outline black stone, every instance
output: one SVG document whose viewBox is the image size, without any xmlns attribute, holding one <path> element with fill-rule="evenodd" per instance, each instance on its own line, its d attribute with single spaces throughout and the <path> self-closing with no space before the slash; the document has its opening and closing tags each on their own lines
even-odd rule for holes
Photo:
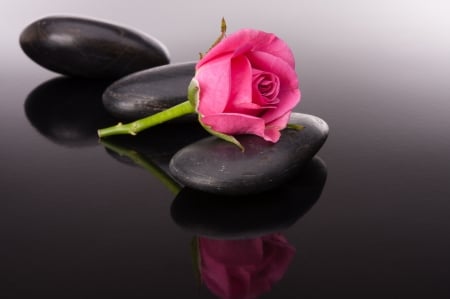
<svg viewBox="0 0 450 299">
<path fill-rule="evenodd" d="M 93 78 L 119 78 L 137 71 L 169 63 L 168 52 L 164 46 L 154 38 L 131 29 L 100 21 L 76 17 L 52 16 L 37 20 L 25 28 L 20 36 L 20 44 L 23 50 L 33 61 L 50 70 L 66 75 Z"/>
<path fill-rule="evenodd" d="M 178 64 L 166 65 L 138 72 L 125 77 L 117 81 L 107 88 L 103 96 L 103 102 L 105 107 L 114 117 L 125 121 L 134 120 L 160 112 L 187 100 L 187 91 L 189 84 L 195 73 L 195 62 L 188 62 Z"/>
<path fill-rule="evenodd" d="M 315 116 L 298 113 L 292 113 L 290 123 L 304 126 L 302 130 L 290 129 L 283 129 L 280 140 L 276 143 L 270 143 L 257 136 L 249 135 L 236 136 L 245 148 L 244 153 L 235 145 L 215 137 L 209 137 L 187 146 L 176 153 L 172 159 L 169 167 L 173 176 L 184 185 L 196 189 L 212 193 L 235 195 L 258 193 L 277 187 L 301 169 L 319 150 L 327 138 L 329 128 L 325 121 Z"/>
<path fill-rule="evenodd" d="M 196 235 L 225 239 L 251 238 L 285 230 L 295 224 L 319 199 L 325 184 L 327 175 L 327 168 L 324 162 L 318 157 L 314 157 L 307 164 L 290 179 L 275 189 L 259 194 L 232 197 L 208 193 L 184 187 L 171 204 L 171 216 L 175 223 L 185 230 Z"/>
<path fill-rule="evenodd" d="M 54 142 L 63 145 L 73 147 L 89 145 L 98 145 L 98 140 L 97 129 L 109 125 L 115 121 L 103 107 L 101 99 L 102 93 L 112 81 L 92 80 L 79 78 L 63 77 L 59 77 L 50 80 L 36 87 L 28 96 L 24 105 L 25 113 L 30 123 L 43 135 Z"/>
</svg>

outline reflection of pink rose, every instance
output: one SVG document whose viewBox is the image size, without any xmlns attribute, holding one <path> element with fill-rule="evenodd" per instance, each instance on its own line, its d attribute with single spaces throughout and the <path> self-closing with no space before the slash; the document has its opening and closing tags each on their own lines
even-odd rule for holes
<svg viewBox="0 0 450 299">
<path fill-rule="evenodd" d="M 274 35 L 261 31 L 249 29 L 243 29 L 225 38 L 210 50 L 197 64 L 195 77 L 199 88 L 197 113 L 198 111 L 201 123 L 209 127 L 214 131 L 228 135 L 247 134 L 258 135 L 271 142 L 277 142 L 280 136 L 280 131 L 286 127 L 291 111 L 300 101 L 300 92 L 295 68 L 293 55 L 287 44 Z"/>
<path fill-rule="evenodd" d="M 281 234 L 273 234 L 255 239 L 239 240 L 216 240 L 199 237 L 200 269 L 202 280 L 210 290 L 213 293 L 221 298 L 232 299 L 248 299 L 255 298 L 271 289 L 272 285 L 282 278 L 296 251 Z"/>
</svg>

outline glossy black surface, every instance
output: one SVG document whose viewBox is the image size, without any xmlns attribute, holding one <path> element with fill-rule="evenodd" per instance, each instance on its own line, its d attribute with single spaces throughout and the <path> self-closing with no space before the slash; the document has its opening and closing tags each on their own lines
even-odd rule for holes
<svg viewBox="0 0 450 299">
<path fill-rule="evenodd" d="M 30 92 L 24 103 L 24 110 L 28 120 L 40 133 L 56 143 L 69 146 L 80 146 L 86 144 L 94 145 L 98 143 L 98 137 L 95 131 L 100 127 L 107 126 L 116 120 L 104 109 L 103 104 L 98 99 L 102 96 L 103 92 L 111 83 L 111 81 L 103 81 L 65 77 L 61 76 L 47 81 L 40 85 Z"/>
<path fill-rule="evenodd" d="M 195 73 L 195 67 L 196 61 L 191 62 L 175 63 L 149 69 L 131 74 L 116 81 L 107 88 L 104 93 L 102 98 L 105 109 L 119 120 L 126 120 L 131 121 L 151 115 L 169 108 L 186 101 L 188 87 Z M 189 117 L 189 119 L 197 119 L 195 118 Z"/>
<path fill-rule="evenodd" d="M 26 27 L 20 35 L 20 44 L 22 49 L 33 61 L 50 70 L 66 75 L 87 78 L 120 78 L 131 73 L 145 69 L 169 63 L 169 54 L 166 49 L 157 39 L 138 32 L 133 29 L 93 19 L 82 17 L 50 16 L 35 21 Z"/>
<path fill-rule="evenodd" d="M 3 6 L 0 21 L 2 50 L 0 76 L 0 298 L 215 298 L 209 288 L 198 284 L 190 243 L 199 231 L 184 229 L 174 218 L 173 206 L 188 192 L 160 180 L 162 167 L 170 154 L 156 161 L 160 149 L 169 153 L 191 141 L 187 133 L 179 133 L 185 140 L 173 145 L 168 132 L 142 134 L 149 147 L 145 168 L 136 166 L 128 156 L 114 156 L 93 139 L 81 146 L 67 145 L 55 140 L 34 119 L 46 119 L 37 108 L 38 118 L 30 118 L 27 109 L 29 98 L 37 87 L 59 76 L 33 63 L 21 50 L 18 41 L 20 33 L 29 23 L 43 16 L 57 13 L 82 14 L 132 26 L 158 37 L 169 49 L 174 62 L 196 60 L 198 52 L 205 51 L 217 36 L 220 17 L 226 16 L 230 33 L 240 28 L 249 27 L 275 32 L 291 45 L 296 59 L 303 97 L 296 111 L 319 116 L 330 125 L 330 136 L 318 155 L 326 165 L 327 177 L 320 196 L 306 213 L 289 226 L 279 226 L 280 232 L 295 249 L 295 254 L 284 275 L 260 298 L 449 298 L 450 240 L 450 138 L 450 75 L 449 4 L 444 1 L 291 1 L 273 3 L 269 1 L 226 1 L 187 6 L 185 1 L 137 2 L 132 6 L 122 1 L 99 2 L 83 0 L 68 2 L 41 1 L 37 4 L 20 0 Z M 33 103 L 48 103 L 55 100 L 34 97 Z"/>
<path fill-rule="evenodd" d="M 292 113 L 288 124 L 300 126 L 295 129 L 289 128 L 282 131 L 280 139 L 274 144 L 267 141 L 258 136 L 250 135 L 238 136 L 237 139 L 243 149 L 231 143 L 213 136 L 194 142 L 175 153 L 169 164 L 170 173 L 185 186 L 211 193 L 241 196 L 252 194 L 262 193 L 275 188 L 294 176 L 315 156 L 327 139 L 329 128 L 325 121 L 315 116 L 302 113 Z"/>
</svg>

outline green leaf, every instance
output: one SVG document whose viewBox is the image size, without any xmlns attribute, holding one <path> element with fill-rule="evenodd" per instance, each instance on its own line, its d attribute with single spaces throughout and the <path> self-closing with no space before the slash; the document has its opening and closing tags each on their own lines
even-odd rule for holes
<svg viewBox="0 0 450 299">
<path fill-rule="evenodd" d="M 192 106 L 194 107 L 195 111 L 197 111 L 199 100 L 199 95 L 200 89 L 198 80 L 194 77 L 191 81 L 188 87 L 187 97 Z"/>
<path fill-rule="evenodd" d="M 297 130 L 301 130 L 305 128 L 303 125 L 293 124 L 288 123 L 286 128 L 291 129 Z"/>
<path fill-rule="evenodd" d="M 214 130 L 209 126 L 205 125 L 201 120 L 201 117 L 199 113 L 199 119 L 198 119 L 203 128 L 211 134 L 228 142 L 232 143 L 238 147 L 243 153 L 245 150 L 245 149 L 239 141 L 233 136 L 218 132 Z"/>
</svg>

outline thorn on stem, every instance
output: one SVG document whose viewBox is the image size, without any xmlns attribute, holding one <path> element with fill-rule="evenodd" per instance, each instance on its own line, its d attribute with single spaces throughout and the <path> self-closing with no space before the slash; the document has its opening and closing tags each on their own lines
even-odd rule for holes
<svg viewBox="0 0 450 299">
<path fill-rule="evenodd" d="M 221 23 L 221 32 L 220 36 L 219 36 L 208 50 L 207 52 L 208 52 L 221 41 L 224 37 L 225 39 L 227 27 L 226 22 L 224 18 L 222 18 Z"/>
<path fill-rule="evenodd" d="M 222 17 L 221 24 L 221 33 L 224 34 L 225 34 L 227 29 L 227 25 L 224 17 Z"/>
</svg>

